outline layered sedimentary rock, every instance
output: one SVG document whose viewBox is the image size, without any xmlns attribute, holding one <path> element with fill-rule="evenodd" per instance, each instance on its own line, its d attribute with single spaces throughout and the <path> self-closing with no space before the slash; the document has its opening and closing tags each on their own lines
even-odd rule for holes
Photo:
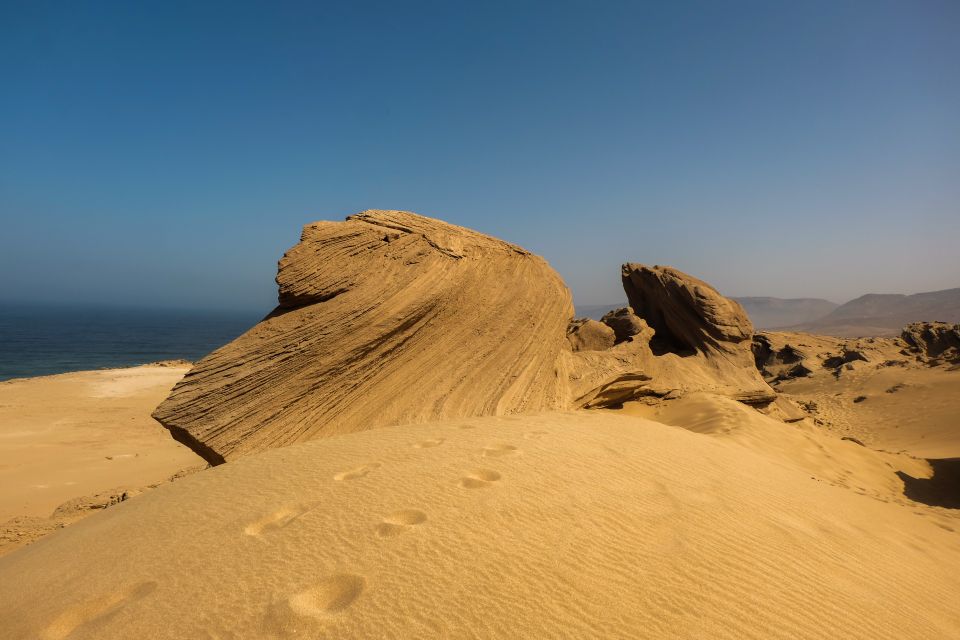
<svg viewBox="0 0 960 640">
<path fill-rule="evenodd" d="M 708 284 L 670 267 L 648 266 L 636 264 L 625 264 L 622 269 L 623 285 L 631 306 L 637 315 L 644 318 L 656 333 L 655 341 L 662 350 L 681 354 L 719 352 L 734 353 L 743 352 L 742 344 L 752 338 L 753 327 L 746 313 L 738 303 L 721 295 Z"/>
<path fill-rule="evenodd" d="M 573 351 L 593 351 L 610 349 L 615 343 L 616 337 L 614 330 L 606 324 L 589 318 L 575 320 L 568 328 L 567 337 Z"/>
<path fill-rule="evenodd" d="M 623 282 L 632 307 L 611 312 L 602 321 L 572 321 L 573 308 L 567 287 L 546 262 L 519 247 L 463 228 L 407 212 L 378 210 L 360 213 L 340 222 L 320 222 L 305 226 L 301 240 L 278 263 L 279 305 L 267 318 L 244 335 L 200 361 L 154 414 L 177 438 L 212 463 L 295 442 L 373 428 L 454 418 L 585 407 L 604 407 L 639 397 L 672 398 L 692 390 L 712 391 L 754 404 L 769 402 L 775 396 L 754 367 L 750 348 L 752 328 L 741 308 L 700 281 L 668 267 L 623 266 Z"/>
<path fill-rule="evenodd" d="M 652 336 L 649 325 L 641 318 L 636 315 L 630 307 L 614 309 L 603 316 L 601 322 L 607 325 L 613 330 L 615 337 L 615 342 L 618 343 L 633 339 L 638 336 L 648 333 Z"/>
<path fill-rule="evenodd" d="M 519 247 L 470 230 L 406 212 L 376 210 L 350 216 L 343 222 L 319 222 L 305 226 L 301 240 L 278 263 L 279 307 L 247 333 L 200 361 L 157 410 L 154 416 L 180 440 L 214 463 L 270 447 L 374 427 L 460 417 L 538 411 L 567 406 L 566 383 L 555 367 L 561 352 L 570 349 L 564 335 L 573 310 L 570 294 L 561 279 L 544 260 Z"/>
<path fill-rule="evenodd" d="M 719 393 L 750 404 L 764 404 L 774 400 L 775 392 L 758 376 L 751 348 L 752 325 L 740 305 L 722 296 L 706 283 L 670 267 L 627 264 L 622 266 L 622 280 L 631 308 L 613 311 L 602 319 L 617 333 L 617 345 L 605 351 L 579 352 L 570 355 L 571 404 L 581 407 L 606 407 L 645 397 L 670 398 L 695 390 Z"/>
</svg>

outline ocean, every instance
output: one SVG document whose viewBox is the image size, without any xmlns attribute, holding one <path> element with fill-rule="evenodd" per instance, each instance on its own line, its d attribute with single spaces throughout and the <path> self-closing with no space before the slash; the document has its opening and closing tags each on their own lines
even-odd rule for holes
<svg viewBox="0 0 960 640">
<path fill-rule="evenodd" d="M 162 360 L 183 359 L 194 361 L 232 340 L 257 323 L 270 310 L 241 312 L 173 310 L 70 306 L 13 304 L 0 303 L 0 380 L 47 375 L 74 371 L 131 366 Z"/>
</svg>

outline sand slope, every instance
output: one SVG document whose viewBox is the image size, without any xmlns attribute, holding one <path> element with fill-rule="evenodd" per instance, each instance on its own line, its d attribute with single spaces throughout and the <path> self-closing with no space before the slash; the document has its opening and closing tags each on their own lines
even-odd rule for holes
<svg viewBox="0 0 960 640">
<path fill-rule="evenodd" d="M 621 414 L 599 411 L 465 420 L 364 431 L 269 451 L 196 474 L 105 511 L 0 560 L 0 638 L 565 637 L 598 638 L 954 638 L 960 636 L 960 524 L 956 512 L 911 503 L 882 482 L 863 495 L 766 451 L 762 434 L 747 445 L 720 428 L 701 433 Z M 841 464 L 863 466 L 862 483 L 873 477 L 872 453 L 859 449 Z M 697 404 L 678 408 L 672 419 L 689 422 Z"/>
<path fill-rule="evenodd" d="M 840 434 L 855 437 L 871 447 L 896 452 L 905 452 L 923 458 L 960 458 L 960 370 L 946 371 L 941 368 L 891 368 L 875 370 L 865 367 L 848 373 L 840 382 L 825 377 L 791 380 L 780 385 L 783 392 L 793 399 L 816 403 L 816 414 L 826 427 Z"/>
<path fill-rule="evenodd" d="M 818 426 L 837 435 L 855 438 L 870 448 L 903 453 L 924 458 L 960 458 L 960 366 L 916 351 L 901 339 L 873 338 L 846 340 L 800 333 L 766 332 L 760 336 L 776 351 L 772 364 L 765 365 L 768 377 L 774 374 L 782 377 L 772 383 L 782 397 L 803 406 Z M 797 366 L 803 369 L 799 375 L 790 373 Z"/>
</svg>

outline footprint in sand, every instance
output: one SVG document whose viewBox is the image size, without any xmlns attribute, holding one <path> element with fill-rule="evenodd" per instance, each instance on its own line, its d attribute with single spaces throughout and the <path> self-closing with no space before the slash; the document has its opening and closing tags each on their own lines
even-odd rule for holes
<svg viewBox="0 0 960 640">
<path fill-rule="evenodd" d="M 412 509 L 407 509 L 395 512 L 386 517 L 376 528 L 377 535 L 381 537 L 390 537 L 398 535 L 406 531 L 412 527 L 426 522 L 427 516 L 424 512 Z"/>
<path fill-rule="evenodd" d="M 101 624 L 105 622 L 123 609 L 127 605 L 143 598 L 154 592 L 158 586 L 156 582 L 150 581 L 134 584 L 122 590 L 110 593 L 73 607 L 63 612 L 42 632 L 41 637 L 45 640 L 62 640 L 72 635 L 75 631 L 82 630 L 93 632 Z"/>
<path fill-rule="evenodd" d="M 365 589 L 366 581 L 364 577 L 353 574 L 337 574 L 323 580 L 313 586 L 290 597 L 289 606 L 294 613 L 304 616 L 319 618 L 339 614 L 352 605 Z"/>
<path fill-rule="evenodd" d="M 248 525 L 244 530 L 244 534 L 252 536 L 259 537 L 267 533 L 286 527 L 299 518 L 308 512 L 319 506 L 320 502 L 307 502 L 293 505 L 288 505 Z"/>
<path fill-rule="evenodd" d="M 464 477 L 459 480 L 458 484 L 462 487 L 470 489 L 485 488 L 500 480 L 502 476 L 499 472 L 485 469 L 478 469 L 469 473 Z"/>
<path fill-rule="evenodd" d="M 520 450 L 515 446 L 506 444 L 499 444 L 497 445 L 492 445 L 488 446 L 483 449 L 483 455 L 487 457 L 500 457 L 513 454 Z"/>
<path fill-rule="evenodd" d="M 372 471 L 380 467 L 382 463 L 376 462 L 371 462 L 349 470 L 338 473 L 334 475 L 334 480 L 338 481 L 351 480 L 363 477 Z"/>
<path fill-rule="evenodd" d="M 414 447 L 417 448 L 430 448 L 438 446 L 445 442 L 445 438 L 437 438 L 423 441 L 415 444 Z"/>
</svg>

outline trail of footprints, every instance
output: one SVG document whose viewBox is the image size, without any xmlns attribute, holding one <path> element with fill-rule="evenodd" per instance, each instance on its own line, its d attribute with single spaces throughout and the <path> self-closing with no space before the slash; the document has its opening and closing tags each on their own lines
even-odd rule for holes
<svg viewBox="0 0 960 640">
<path fill-rule="evenodd" d="M 354 480 L 365 476 L 372 471 L 380 467 L 382 463 L 376 462 L 371 462 L 352 469 L 335 474 L 333 478 L 336 481 Z"/>
<path fill-rule="evenodd" d="M 291 596 L 288 601 L 289 608 L 296 614 L 315 618 L 337 614 L 352 605 L 365 589 L 366 579 L 362 576 L 351 574 L 338 574 L 326 578 L 314 585 Z M 388 515 L 373 528 L 377 537 L 388 538 L 398 536 L 427 522 L 428 517 L 425 512 L 415 509 L 402 509 Z M 306 503 L 282 509 L 248 526 L 246 533 L 259 536 L 284 527 L 315 507 L 316 503 Z M 481 489 L 490 487 L 502 479 L 502 473 L 491 469 L 478 468 L 468 472 L 456 482 L 465 489 Z M 383 466 L 378 462 L 370 462 L 336 474 L 332 478 L 338 482 L 354 480 L 364 477 Z M 520 453 L 519 448 L 510 444 L 499 443 L 486 446 L 480 452 L 481 456 L 488 458 L 499 458 Z M 433 438 L 414 443 L 413 448 L 427 449 L 439 446 L 445 442 L 445 438 Z M 527 435 L 538 440 L 545 432 L 537 431 Z M 461 428 L 473 428 L 471 424 Z"/>
<path fill-rule="evenodd" d="M 128 605 L 149 595 L 155 591 L 158 585 L 155 581 L 148 581 L 130 585 L 125 588 L 82 603 L 69 608 L 61 613 L 41 633 L 41 637 L 45 640 L 60 640 L 68 638 L 78 630 L 93 631 L 101 624 L 106 622 Z"/>
<path fill-rule="evenodd" d="M 478 469 L 469 473 L 459 480 L 459 485 L 465 488 L 474 489 L 485 488 L 500 480 L 502 476 L 499 472 L 486 469 Z"/>
<path fill-rule="evenodd" d="M 341 613 L 352 605 L 366 588 L 366 578 L 357 574 L 339 573 L 324 578 L 307 588 L 291 595 L 287 600 L 287 605 L 294 614 L 312 618 L 324 618 Z M 157 587 L 157 582 L 145 582 L 130 586 L 118 592 L 107 594 L 96 600 L 87 602 L 63 612 L 44 630 L 42 637 L 53 640 L 66 638 L 79 629 L 92 627 L 107 620 L 127 605 L 151 594 Z M 261 539 L 282 530 L 322 504 L 318 500 L 287 505 L 247 525 L 242 532 L 246 535 Z M 416 509 L 402 509 L 388 515 L 373 529 L 378 537 L 387 538 L 398 536 L 427 522 L 427 513 Z M 465 489 L 481 489 L 490 487 L 502 479 L 501 473 L 492 469 L 478 468 L 468 472 L 456 482 Z M 332 480 L 339 482 L 358 480 L 383 466 L 378 462 L 370 462 L 335 474 Z M 508 444 L 493 444 L 485 447 L 480 452 L 483 457 L 498 458 L 519 453 L 519 448 Z M 412 446 L 422 449 L 435 447 L 445 443 L 444 437 L 419 442 Z"/>
<path fill-rule="evenodd" d="M 408 509 L 395 512 L 383 519 L 381 523 L 377 525 L 376 530 L 377 535 L 381 537 L 390 537 L 398 535 L 413 527 L 426 522 L 427 516 L 424 512 L 413 509 Z"/>
</svg>

